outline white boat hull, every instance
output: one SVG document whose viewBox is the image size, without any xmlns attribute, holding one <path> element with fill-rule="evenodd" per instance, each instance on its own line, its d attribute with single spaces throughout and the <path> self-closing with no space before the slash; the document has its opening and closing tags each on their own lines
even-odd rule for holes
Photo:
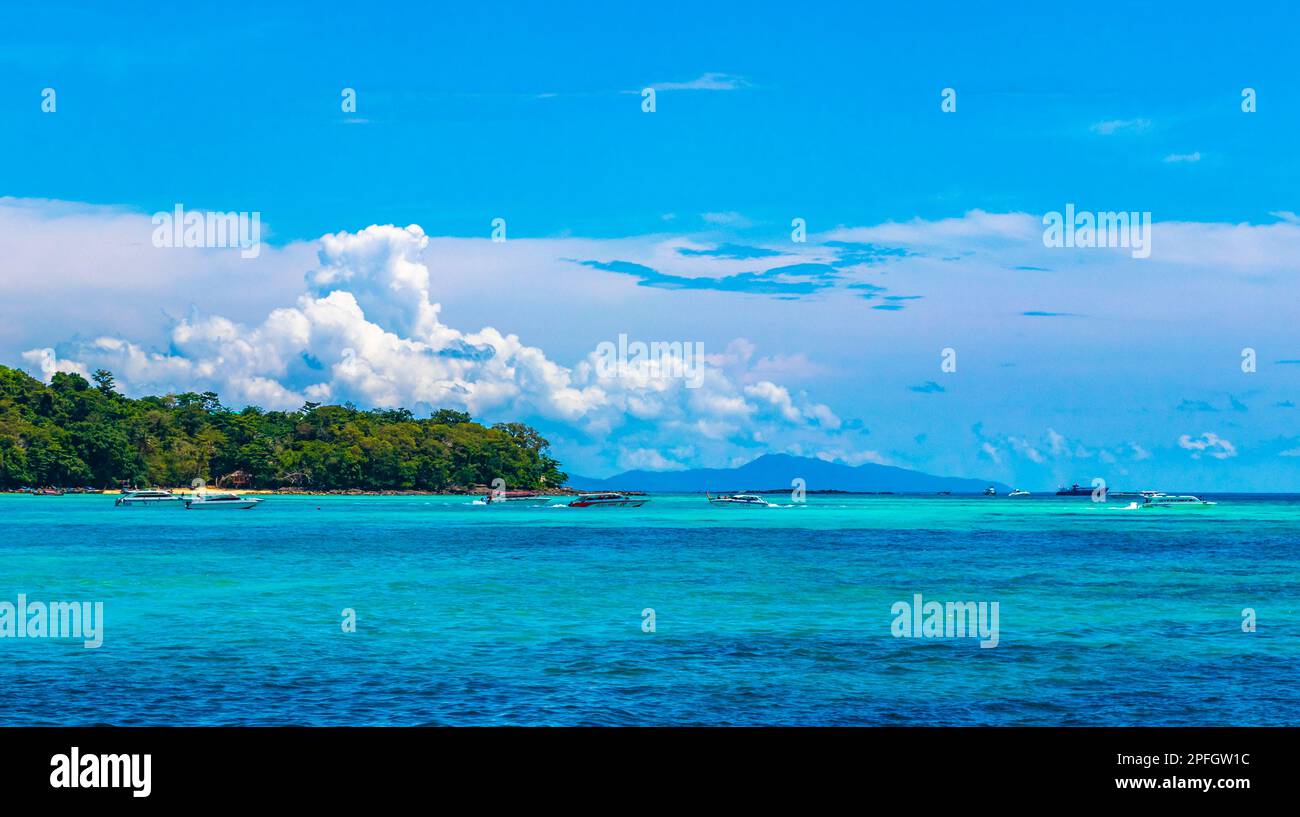
<svg viewBox="0 0 1300 817">
<path fill-rule="evenodd" d="M 516 499 L 496 499 L 489 502 L 485 501 L 482 504 L 494 507 L 532 507 L 548 505 L 552 502 L 552 497 L 536 497 L 538 498 Z"/>
<path fill-rule="evenodd" d="M 649 500 L 643 499 L 638 500 L 606 501 L 580 503 L 569 503 L 569 507 L 588 508 L 617 507 L 640 507 L 645 504 Z"/>
<path fill-rule="evenodd" d="M 253 508 L 261 501 L 254 499 L 251 500 L 211 502 L 207 502 L 196 500 L 186 502 L 186 506 L 187 510 L 245 510 Z"/>
<path fill-rule="evenodd" d="M 172 499 L 120 499 L 115 504 L 119 507 L 146 508 L 180 508 L 185 506 L 184 502 L 181 498 L 177 497 Z"/>
<path fill-rule="evenodd" d="M 1156 494 L 1146 498 L 1142 506 L 1144 508 L 1207 509 L 1213 507 L 1216 503 L 1203 500 L 1198 497 L 1187 495 L 1176 495 Z"/>
</svg>

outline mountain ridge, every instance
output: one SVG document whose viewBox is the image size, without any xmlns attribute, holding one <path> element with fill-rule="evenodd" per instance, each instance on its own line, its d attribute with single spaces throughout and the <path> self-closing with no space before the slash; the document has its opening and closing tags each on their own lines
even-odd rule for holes
<svg viewBox="0 0 1300 817">
<path fill-rule="evenodd" d="M 1004 494 L 1010 487 L 994 481 L 957 477 L 938 476 L 899 467 L 868 463 L 857 466 L 785 454 L 765 454 L 737 468 L 702 468 L 673 471 L 649 471 L 637 468 L 604 479 L 570 475 L 567 486 L 579 490 L 637 490 L 667 492 L 789 490 L 794 479 L 803 479 L 806 491 L 925 493 L 929 492 L 980 493 L 990 484 Z"/>
</svg>

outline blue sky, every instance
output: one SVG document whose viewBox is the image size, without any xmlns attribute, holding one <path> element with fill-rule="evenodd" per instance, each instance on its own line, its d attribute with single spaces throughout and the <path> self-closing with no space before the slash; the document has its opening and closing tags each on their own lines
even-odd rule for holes
<svg viewBox="0 0 1300 817">
<path fill-rule="evenodd" d="M 1044 211 L 1069 199 L 1099 209 L 1116 197 L 1178 220 L 1258 220 L 1289 205 L 1298 169 L 1294 146 L 1300 97 L 1288 52 L 1299 14 L 1287 3 L 1176 3 L 1093 11 L 1046 3 L 1000 4 L 997 14 L 968 4 L 830 4 L 807 10 L 783 4 L 457 4 L 386 4 L 361 12 L 327 4 L 274 4 L 246 16 L 223 4 L 183 4 L 162 14 L 54 2 L 3 11 L 0 148 L 26 159 L 4 169 L 8 194 L 164 209 L 177 199 L 215 208 L 260 210 L 282 238 L 310 238 L 345 227 L 416 222 L 441 235 L 480 235 L 503 213 L 517 236 L 616 236 L 656 231 L 663 213 L 743 212 L 763 233 L 782 228 L 796 212 L 815 227 L 958 215 L 970 209 Z M 661 83 L 686 83 L 710 72 L 737 78 L 738 91 L 666 91 L 653 117 L 640 113 L 640 97 L 619 93 Z M 1143 119 L 1154 123 L 1146 138 L 1092 139 L 1093 122 Z M 44 86 L 58 88 L 61 115 L 42 119 L 28 115 Z M 1260 113 L 1245 122 L 1235 108 L 1243 86 L 1260 88 Z M 338 104 L 341 87 L 357 88 L 359 124 L 345 125 Z M 942 118 L 937 101 L 944 86 L 958 90 L 958 116 Z M 1197 151 L 1204 156 L 1193 174 L 1158 159 Z"/>
<path fill-rule="evenodd" d="M 529 419 L 545 429 L 572 470 L 599 475 L 628 467 L 725 466 L 769 449 L 1045 486 L 1102 475 L 1164 487 L 1300 489 L 1296 411 L 1300 345 L 1295 332 L 1299 97 L 1290 45 L 1300 13 L 1287 3 L 1184 3 L 1085 11 L 1056 4 L 829 5 L 807 10 L 780 4 L 544 4 L 331 6 L 279 4 L 244 15 L 222 3 L 120 12 L 89 4 L 41 3 L 0 15 L 0 281 L 11 294 L 0 318 L 0 359 L 39 372 L 62 366 L 110 365 L 135 390 L 208 386 L 266 405 L 321 394 L 364 403 L 463 399 L 486 419 Z M 600 383 L 581 367 L 592 348 L 622 332 L 647 339 L 700 340 L 717 357 L 718 381 L 649 407 L 631 388 Z M 270 249 L 245 264 L 212 250 L 162 251 L 149 247 L 148 215 L 174 207 L 261 213 Z M 1148 263 L 1103 251 L 1050 251 L 1038 239 L 1040 217 L 1071 203 L 1084 210 L 1149 211 L 1160 228 Z M 413 365 L 373 348 L 364 376 L 340 355 L 373 335 L 372 324 L 446 362 L 453 348 L 492 350 L 500 370 L 429 369 L 420 381 L 401 378 Z M 359 310 L 339 337 L 326 340 L 328 281 L 341 280 Z M 1240 351 L 1258 348 L 1260 368 L 1243 379 Z M 957 348 L 958 372 L 939 371 L 939 349 Z M 508 222 L 507 245 L 487 242 L 494 217 Z M 402 276 L 408 263 L 428 269 L 428 290 Z M 807 220 L 808 244 L 790 244 L 793 217 Z M 57 89 L 57 113 L 41 114 L 41 90 Z M 957 90 L 957 113 L 940 112 L 941 89 Z M 340 111 L 340 89 L 357 90 L 357 112 Z M 642 88 L 658 88 L 655 113 L 641 112 Z M 1258 112 L 1240 111 L 1244 87 L 1257 89 Z M 236 365 L 231 344 L 257 336 Z"/>
</svg>

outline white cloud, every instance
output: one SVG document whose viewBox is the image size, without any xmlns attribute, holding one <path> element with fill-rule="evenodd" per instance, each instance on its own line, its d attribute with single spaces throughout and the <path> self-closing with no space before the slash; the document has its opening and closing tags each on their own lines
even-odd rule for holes
<svg viewBox="0 0 1300 817">
<path fill-rule="evenodd" d="M 619 457 L 619 467 L 628 470 L 641 469 L 654 471 L 679 470 L 684 467 L 682 463 L 664 456 L 657 450 L 639 448 L 622 452 Z"/>
<path fill-rule="evenodd" d="M 156 248 L 152 244 L 153 225 L 149 215 L 123 208 L 70 202 L 0 197 L 0 304 L 22 304 L 21 313 L 0 314 L 0 349 L 11 351 L 45 345 L 63 338 L 50 333 L 71 328 L 86 337 L 130 331 L 135 339 L 152 344 L 166 344 L 168 321 L 186 313 L 197 299 L 205 309 L 240 320 L 255 318 L 274 306 L 292 299 L 301 289 L 301 273 L 310 263 L 315 249 L 300 242 L 276 247 L 264 243 L 257 259 L 241 259 L 239 249 Z M 264 238 L 271 228 L 263 221 Z"/>
<path fill-rule="evenodd" d="M 818 459 L 828 462 L 840 462 L 852 466 L 857 466 L 868 463 L 887 465 L 891 463 L 878 452 L 872 450 L 854 451 L 837 450 L 824 450 L 816 452 L 814 456 Z"/>
<path fill-rule="evenodd" d="M 625 466 L 664 468 L 681 466 L 681 461 L 650 454 L 672 448 L 730 455 L 729 448 L 763 439 L 779 450 L 801 445 L 834 443 L 847 452 L 857 451 L 856 434 L 837 435 L 842 423 L 832 410 L 767 379 L 742 386 L 754 345 L 737 338 L 713 364 L 703 359 L 696 389 L 692 378 L 657 376 L 644 372 L 601 374 L 594 349 L 570 368 L 551 359 L 543 350 L 490 326 L 470 333 L 444 325 L 432 293 L 435 283 L 422 255 L 430 243 L 420 227 L 376 226 L 324 236 L 319 243 L 318 266 L 306 274 L 306 288 L 291 306 L 274 307 L 259 323 L 242 323 L 222 316 L 193 314 L 174 323 L 166 352 L 156 352 L 124 338 L 111 336 L 67 343 L 63 358 L 46 346 L 25 353 L 26 365 L 47 379 L 55 370 L 111 369 L 123 384 L 140 393 L 213 388 L 231 405 L 254 403 L 272 409 L 295 409 L 306 401 L 352 401 L 363 406 L 407 406 L 423 412 L 437 407 L 461 407 L 480 417 L 548 421 L 596 438 L 614 437 L 616 461 Z"/>
<path fill-rule="evenodd" d="M 996 465 L 1001 465 L 1002 461 L 1001 455 L 998 449 L 988 442 L 983 442 L 980 448 L 981 452 L 987 457 Z"/>
<path fill-rule="evenodd" d="M 1201 153 L 1199 151 L 1187 154 L 1170 154 L 1164 157 L 1163 161 L 1167 163 L 1195 163 L 1201 160 Z"/>
<path fill-rule="evenodd" d="M 751 222 L 746 217 L 739 213 L 734 211 L 724 211 L 720 212 L 706 212 L 701 214 L 701 218 L 707 223 L 717 225 L 742 228 L 751 226 Z"/>
<path fill-rule="evenodd" d="M 750 396 L 769 404 L 788 420 L 796 422 L 802 419 L 802 414 L 794 405 L 788 390 L 769 381 L 762 381 L 756 384 L 745 387 L 745 393 Z"/>
<path fill-rule="evenodd" d="M 650 86 L 658 90 L 687 90 L 730 91 L 749 87 L 749 83 L 742 77 L 718 72 L 707 72 L 693 79 L 685 81 L 654 83 Z"/>
<path fill-rule="evenodd" d="M 885 245 L 900 244 L 920 250 L 943 250 L 957 252 L 976 246 L 1002 246 L 1018 244 L 1041 245 L 1042 227 L 1041 216 L 1022 213 L 991 213 L 977 209 L 966 212 L 963 216 L 930 221 L 917 218 L 907 222 L 888 222 L 868 227 L 839 227 L 815 238 L 826 240 L 881 243 Z"/>
<path fill-rule="evenodd" d="M 750 371 L 744 376 L 758 379 L 768 379 L 799 380 L 819 378 L 829 373 L 829 368 L 815 362 L 802 352 L 788 355 L 782 354 L 762 357 L 755 361 Z"/>
<path fill-rule="evenodd" d="M 1027 441 L 1016 437 L 1008 437 L 1007 441 L 1011 446 L 1014 451 L 1032 462 L 1038 464 L 1044 463 L 1046 459 L 1034 446 Z"/>
<path fill-rule="evenodd" d="M 1107 447 L 1092 447 L 1071 439 L 1052 428 L 1047 428 L 1043 438 L 1036 440 L 1010 435 L 992 437 L 998 445 L 1008 447 L 1018 455 L 1035 464 L 1042 465 L 1051 462 L 1087 461 L 1095 458 L 1108 463 L 1113 463 L 1125 459 L 1136 461 L 1149 458 L 1151 454 L 1137 444 L 1129 443 Z"/>
<path fill-rule="evenodd" d="M 1091 126 L 1091 130 L 1102 135 L 1110 135 L 1127 132 L 1136 133 L 1144 133 L 1151 129 L 1152 123 L 1149 119 L 1137 118 L 1126 120 L 1109 120 L 1098 122 Z"/>
<path fill-rule="evenodd" d="M 1203 453 L 1220 460 L 1237 456 L 1237 451 L 1234 445 L 1229 441 L 1212 432 L 1203 432 L 1199 437 L 1194 438 L 1186 434 L 1180 436 L 1178 442 L 1179 448 L 1192 451 L 1192 459 L 1199 459 Z"/>
<path fill-rule="evenodd" d="M 1173 484 L 1179 462 L 1158 430 L 1180 420 L 1169 397 L 1194 381 L 1207 393 L 1231 394 L 1237 365 L 1207 367 L 1195 348 L 1285 350 L 1294 340 L 1294 283 L 1300 271 L 1300 222 L 1280 211 L 1266 224 L 1156 221 L 1153 257 L 1139 262 L 1120 252 L 1043 248 L 1041 214 L 971 211 L 959 217 L 834 228 L 795 245 L 785 232 L 713 255 L 720 243 L 738 241 L 724 224 L 711 234 L 653 234 L 622 238 L 474 239 L 424 235 L 418 228 L 375 227 L 265 248 L 258 259 L 240 261 L 237 251 L 155 249 L 148 216 L 115 208 L 0 199 L 0 351 L 41 377 L 61 368 L 110 368 L 134 394 L 213 388 L 228 402 L 295 408 L 304 400 L 469 409 L 488 421 L 521 419 L 542 427 L 572 471 L 594 474 L 616 468 L 622 452 L 647 449 L 687 466 L 726 464 L 768 451 L 831 453 L 846 462 L 882 450 L 908 467 L 985 478 L 995 456 L 1003 479 L 1031 486 L 1075 481 L 1093 471 L 1079 460 L 1146 462 L 1134 481 Z M 598 377 L 590 353 L 622 332 L 641 340 L 704 341 L 707 363 L 699 390 L 672 380 Z M 960 350 L 962 369 L 941 415 L 903 405 L 918 366 L 933 369 L 943 345 Z M 1290 432 L 1280 417 L 1259 412 L 1233 438 L 1243 450 Z M 819 288 L 789 301 L 736 283 L 797 279 L 804 264 Z M 966 429 L 979 420 L 995 421 L 1004 431 L 973 443 Z M 892 313 L 872 310 L 887 295 L 917 296 Z M 1019 319 L 1029 310 L 1076 313 L 1079 320 Z M 1284 399 L 1276 380 L 1261 382 L 1260 406 Z M 1166 348 L 1158 371 L 1132 348 Z M 882 257 L 854 245 L 838 251 L 830 240 L 900 250 Z M 588 259 L 625 262 L 623 273 L 582 265 Z M 1239 470 L 1222 476 L 1237 485 L 1268 480 Z M 637 264 L 667 280 L 640 281 Z M 1017 393 L 1014 407 L 998 396 Z"/>
<path fill-rule="evenodd" d="M 26 351 L 21 356 L 29 368 L 37 372 L 44 381 L 49 382 L 53 375 L 58 372 L 79 374 L 88 378 L 90 374 L 84 365 L 75 362 L 58 360 L 54 350 L 48 347 Z"/>
</svg>

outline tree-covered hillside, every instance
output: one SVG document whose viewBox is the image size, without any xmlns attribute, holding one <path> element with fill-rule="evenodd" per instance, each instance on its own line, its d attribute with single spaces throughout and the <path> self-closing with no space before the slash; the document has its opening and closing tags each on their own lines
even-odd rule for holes
<svg viewBox="0 0 1300 817">
<path fill-rule="evenodd" d="M 0 488 L 31 486 L 117 487 L 122 481 L 138 486 L 188 487 L 194 479 L 258 488 L 299 487 L 306 489 L 441 490 L 491 484 L 498 477 L 511 489 L 562 485 L 566 478 L 548 452 L 548 442 L 533 429 L 518 422 L 485 428 L 465 413 L 443 409 L 428 418 L 416 418 L 408 409 L 359 410 L 352 406 L 308 404 L 293 412 L 267 411 L 251 406 L 237 411 L 222 406 L 216 393 L 190 393 L 130 399 L 115 391 L 113 376 L 103 369 L 94 373 L 94 385 L 78 374 L 56 373 L 48 386 L 20 371 L 0 365 Z"/>
</svg>

